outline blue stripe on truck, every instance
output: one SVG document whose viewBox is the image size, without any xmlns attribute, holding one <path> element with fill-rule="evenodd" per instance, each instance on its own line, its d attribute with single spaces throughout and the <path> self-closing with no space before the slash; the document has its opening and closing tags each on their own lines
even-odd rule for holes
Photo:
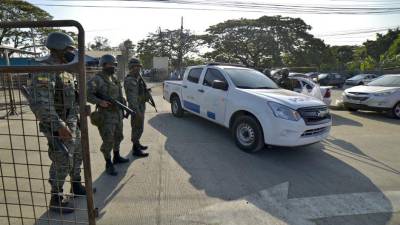
<svg viewBox="0 0 400 225">
<path fill-rule="evenodd" d="M 200 106 L 194 103 L 188 101 L 184 101 L 184 107 L 194 112 L 199 113 L 200 113 Z"/>
<path fill-rule="evenodd" d="M 215 121 L 215 113 L 211 112 L 208 111 L 207 113 L 207 117 L 211 119 L 214 119 Z"/>
</svg>

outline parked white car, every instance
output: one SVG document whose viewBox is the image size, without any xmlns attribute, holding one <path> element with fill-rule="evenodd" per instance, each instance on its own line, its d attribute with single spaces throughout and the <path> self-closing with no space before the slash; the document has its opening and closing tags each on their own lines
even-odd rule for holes
<svg viewBox="0 0 400 225">
<path fill-rule="evenodd" d="M 331 128 L 331 116 L 327 106 L 320 100 L 303 94 L 281 89 L 271 80 L 261 73 L 255 70 L 241 67 L 217 64 L 210 64 L 190 67 L 186 70 L 182 81 L 165 81 L 163 97 L 171 103 L 172 114 L 177 117 L 181 117 L 187 111 L 230 129 L 238 147 L 247 152 L 254 152 L 263 148 L 265 144 L 276 146 L 298 146 L 311 144 L 322 140 L 327 137 Z"/>
<path fill-rule="evenodd" d="M 314 97 L 319 99 L 323 101 L 326 105 L 330 105 L 332 101 L 331 96 L 331 91 L 332 87 L 330 86 L 320 86 L 309 79 L 297 76 L 295 77 L 289 77 L 293 82 L 294 91 L 300 93 Z"/>
<path fill-rule="evenodd" d="M 400 119 L 400 74 L 395 75 L 385 75 L 378 78 L 372 81 L 366 85 L 358 86 L 353 87 L 345 90 L 343 94 L 343 100 L 345 108 L 350 111 L 363 110 L 382 111 L 386 111 L 391 113 L 395 117 Z"/>
</svg>

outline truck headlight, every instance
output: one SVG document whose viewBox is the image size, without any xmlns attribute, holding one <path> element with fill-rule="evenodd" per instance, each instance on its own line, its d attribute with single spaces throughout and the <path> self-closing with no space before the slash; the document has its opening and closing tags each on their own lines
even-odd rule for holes
<svg viewBox="0 0 400 225">
<path fill-rule="evenodd" d="M 388 96 L 394 93 L 396 91 L 383 91 L 385 92 L 381 92 L 373 93 L 373 96 L 382 97 Z"/>
<path fill-rule="evenodd" d="M 274 102 L 268 102 L 268 104 L 271 109 L 276 117 L 279 118 L 293 121 L 297 121 L 301 119 L 301 117 L 299 113 L 297 111 L 290 108 L 281 104 Z"/>
</svg>

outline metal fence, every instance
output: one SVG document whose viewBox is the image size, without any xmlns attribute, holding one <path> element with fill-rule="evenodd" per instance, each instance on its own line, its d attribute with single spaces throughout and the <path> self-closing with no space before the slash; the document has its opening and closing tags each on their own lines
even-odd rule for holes
<svg viewBox="0 0 400 225">
<path fill-rule="evenodd" d="M 0 92 L 0 109 L 1 113 L 0 122 L 0 225 L 35 224 L 84 224 L 95 225 L 96 211 L 94 207 L 89 147 L 87 118 L 90 108 L 86 106 L 86 79 L 84 57 L 85 53 L 84 44 L 84 29 L 78 22 L 69 20 L 62 21 L 38 21 L 16 22 L 0 22 L 0 29 L 28 28 L 39 27 L 75 27 L 79 30 L 78 39 L 78 47 L 79 57 L 78 62 L 69 64 L 38 66 L 0 66 L 0 77 L 2 85 Z M 84 180 L 78 181 L 67 178 L 64 187 L 64 193 L 68 193 L 73 182 L 80 182 L 85 185 L 87 194 L 83 197 L 72 194 L 64 194 L 73 204 L 74 213 L 68 214 L 50 211 L 49 201 L 52 195 L 49 182 L 49 169 L 55 164 L 49 158 L 49 151 L 48 140 L 55 140 L 55 136 L 50 138 L 40 131 L 39 121 L 31 111 L 27 100 L 20 89 L 26 81 L 20 76 L 13 76 L 12 80 L 10 74 L 33 73 L 60 73 L 68 70 L 71 74 L 75 74 L 78 81 L 79 101 L 80 134 L 72 138 L 79 139 L 82 150 Z M 70 146 L 66 144 L 67 150 L 71 150 Z"/>
</svg>

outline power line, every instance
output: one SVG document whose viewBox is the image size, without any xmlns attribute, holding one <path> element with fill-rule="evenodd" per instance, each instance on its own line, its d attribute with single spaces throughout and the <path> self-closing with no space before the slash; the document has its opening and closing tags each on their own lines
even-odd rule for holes
<svg viewBox="0 0 400 225">
<path fill-rule="evenodd" d="M 57 7 L 75 7 L 98 8 L 116 8 L 127 9 L 131 8 L 142 9 L 164 9 L 193 10 L 198 10 L 205 11 L 205 10 L 222 11 L 257 12 L 275 11 L 296 14 L 302 13 L 319 14 L 358 14 L 356 15 L 364 14 L 400 14 L 400 7 L 369 7 L 327 6 L 300 5 L 263 3 L 264 4 L 254 3 L 249 4 L 249 3 L 222 1 L 217 1 L 210 4 L 209 3 L 205 6 L 218 7 L 226 7 L 224 8 L 211 8 L 189 7 L 166 7 L 166 5 L 174 3 L 180 5 L 205 5 L 204 1 L 171 0 L 167 2 L 151 0 L 132 0 L 128 2 L 157 2 L 165 6 L 144 6 L 122 5 L 93 5 L 71 4 L 35 4 L 40 6 Z M 126 0 L 117 0 L 120 1 L 128 1 Z"/>
<path fill-rule="evenodd" d="M 349 8 L 349 6 L 349 4 L 330 4 L 332 5 L 326 4 L 318 4 L 320 5 L 312 4 L 286 4 L 266 3 L 243 1 L 235 1 L 219 0 L 215 0 L 211 3 L 207 0 L 190 0 L 192 1 L 186 0 L 85 0 L 85 2 L 146 2 L 168 4 L 168 3 L 185 4 L 204 4 L 211 5 L 227 4 L 237 6 L 237 5 L 250 6 L 285 6 L 292 7 L 290 6 L 299 7 L 318 7 L 341 8 Z M 381 8 L 393 8 L 390 6 L 395 5 L 399 6 L 399 1 L 395 0 L 393 2 L 386 0 L 386 2 L 373 0 L 364 0 L 360 1 L 356 0 L 329 0 L 335 2 L 340 2 L 353 3 L 350 5 L 358 4 L 362 6 L 369 6 L 367 7 L 361 7 L 364 9 L 368 9 L 372 7 L 371 3 L 376 5 L 373 7 L 381 6 Z M 77 2 L 81 0 L 59 0 L 62 2 Z M 360 8 L 358 7 L 350 7 L 351 8 Z"/>
<path fill-rule="evenodd" d="M 326 34 L 321 34 L 315 36 L 324 37 L 330 37 L 341 36 L 345 36 L 363 34 L 374 33 L 387 31 L 390 29 L 396 29 L 399 27 L 390 27 L 386 28 L 376 28 L 368 29 L 354 30 L 342 31 L 334 33 Z"/>
</svg>

